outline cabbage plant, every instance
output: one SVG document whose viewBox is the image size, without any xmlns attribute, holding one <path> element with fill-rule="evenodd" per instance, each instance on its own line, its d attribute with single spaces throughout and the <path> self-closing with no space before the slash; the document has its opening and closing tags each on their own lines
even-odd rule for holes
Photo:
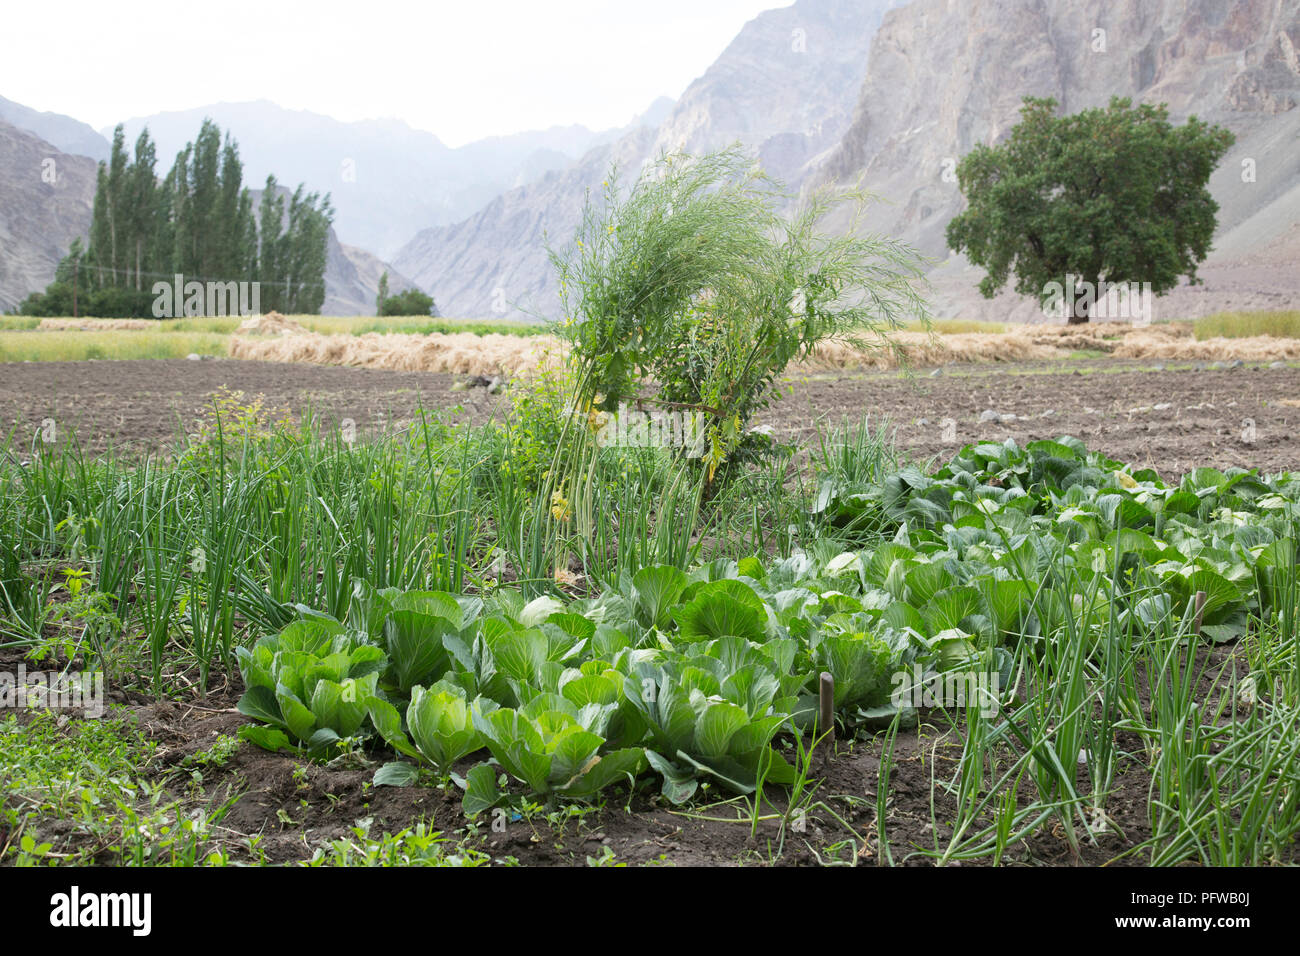
<svg viewBox="0 0 1300 956">
<path fill-rule="evenodd" d="M 322 755 L 330 745 L 360 732 L 375 696 L 379 674 L 388 664 L 382 649 L 366 643 L 363 635 L 327 618 L 310 618 L 289 623 L 279 634 L 260 639 L 252 648 L 235 648 L 246 689 L 237 706 L 240 712 L 265 724 L 241 727 L 240 736 L 268 750 L 301 749 Z"/>
</svg>

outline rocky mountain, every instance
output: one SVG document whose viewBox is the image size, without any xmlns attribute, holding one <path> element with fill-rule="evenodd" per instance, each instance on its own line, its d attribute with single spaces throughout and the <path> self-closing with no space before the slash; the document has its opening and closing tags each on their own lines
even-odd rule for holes
<svg viewBox="0 0 1300 956">
<path fill-rule="evenodd" d="M 83 156 L 69 155 L 37 136 L 0 119 L 0 311 L 9 311 L 30 293 L 42 289 L 53 279 L 57 263 L 67 252 L 73 238 L 88 234 L 96 179 L 96 161 Z"/>
<path fill-rule="evenodd" d="M 890 201 L 877 207 L 867 227 L 904 238 L 942 263 L 931 273 L 939 314 L 1002 319 L 1038 317 L 1035 303 L 1009 293 L 986 301 L 973 288 L 983 273 L 947 253 L 943 235 L 948 221 L 965 206 L 952 172 L 956 160 L 978 143 L 996 143 L 1015 125 L 1023 96 L 1054 96 L 1066 113 L 1104 105 L 1116 94 L 1142 102 L 1167 103 L 1177 123 L 1193 114 L 1233 130 L 1238 140 L 1210 181 L 1220 208 L 1215 250 L 1200 271 L 1205 285 L 1179 289 L 1157 302 L 1157 317 L 1197 315 L 1223 308 L 1295 307 L 1300 301 L 1300 278 L 1295 267 L 1300 250 L 1300 0 L 916 0 L 887 14 L 874 40 L 851 125 L 809 183 L 859 184 Z"/>
<path fill-rule="evenodd" d="M 340 243 L 332 229 L 328 241 L 326 273 L 326 298 L 322 308 L 322 315 L 349 316 L 376 314 L 376 296 L 381 275 L 387 271 L 389 292 L 395 294 L 416 287 L 414 283 L 366 250 Z"/>
<path fill-rule="evenodd" d="M 550 173 L 535 182 L 503 193 L 466 220 L 420 232 L 394 257 L 394 265 L 434 295 L 445 315 L 555 315 L 559 303 L 545 243 L 567 244 L 572 238 L 588 188 L 599 187 L 613 162 L 632 173 L 665 150 L 705 151 L 739 141 L 757 153 L 770 171 L 796 188 L 815 166 L 817 156 L 835 144 L 847 128 L 866 63 L 870 39 L 885 12 L 900 0 L 799 0 L 791 6 L 765 12 L 745 25 L 729 46 L 658 123 L 652 111 L 639 126 L 616 141 L 595 148 L 567 168 Z"/>
<path fill-rule="evenodd" d="M 617 137 L 621 131 L 594 132 L 579 124 L 488 138 L 455 149 L 447 146 L 431 133 L 414 129 L 395 119 L 343 122 L 308 111 L 284 109 L 267 101 L 223 103 L 126 120 L 122 125 L 129 145 L 146 124 L 158 146 L 161 168 L 168 168 L 177 152 L 194 137 L 206 116 L 238 140 L 246 182 L 259 187 L 272 172 L 281 183 L 306 183 L 308 189 L 331 194 L 340 236 L 387 259 L 420 229 L 461 220 L 502 192 L 572 162 L 593 147 Z"/>
<path fill-rule="evenodd" d="M 109 159 L 111 143 L 88 125 L 70 117 L 51 112 L 41 112 L 0 97 L 0 120 L 32 133 L 65 153 L 89 157 L 96 161 Z"/>
<path fill-rule="evenodd" d="M 636 168 L 648 153 L 654 132 L 647 126 L 612 143 L 591 151 L 577 163 L 562 171 L 551 172 L 533 183 L 507 191 L 470 218 L 453 225 L 420 231 L 398 254 L 393 265 L 433 295 L 442 314 L 455 317 L 546 318 L 555 316 L 558 300 L 546 246 L 547 240 L 561 244 L 569 240 L 580 219 L 588 187 L 598 187 L 614 162 L 622 168 Z"/>
</svg>

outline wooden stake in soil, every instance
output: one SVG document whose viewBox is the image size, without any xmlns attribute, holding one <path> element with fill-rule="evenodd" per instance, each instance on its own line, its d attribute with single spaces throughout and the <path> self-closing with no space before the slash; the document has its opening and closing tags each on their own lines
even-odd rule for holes
<svg viewBox="0 0 1300 956">
<path fill-rule="evenodd" d="M 1199 636 L 1201 631 L 1204 606 L 1208 595 L 1203 591 L 1197 591 L 1194 598 L 1194 632 Z"/>
<path fill-rule="evenodd" d="M 833 705 L 834 683 L 833 676 L 828 672 L 821 672 L 819 683 L 819 709 L 818 732 L 824 735 L 822 748 L 824 753 L 828 755 L 833 751 L 835 739 L 835 729 L 833 717 Z"/>
</svg>

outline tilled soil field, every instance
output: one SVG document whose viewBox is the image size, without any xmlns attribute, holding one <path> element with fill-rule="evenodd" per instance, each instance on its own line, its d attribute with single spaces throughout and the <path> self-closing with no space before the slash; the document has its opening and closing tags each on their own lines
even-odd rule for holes
<svg viewBox="0 0 1300 956">
<path fill-rule="evenodd" d="M 819 424 L 869 414 L 876 422 L 889 422 L 901 447 L 916 459 L 941 458 L 974 440 L 1040 439 L 1069 433 L 1115 458 L 1158 469 L 1168 479 L 1199 465 L 1257 467 L 1265 471 L 1300 469 L 1300 368 L 1151 368 L 1111 361 L 1063 364 L 949 368 L 905 376 L 888 372 L 795 379 L 763 418 L 782 440 L 809 440 Z M 503 398 L 479 387 L 453 389 L 461 379 L 451 375 L 222 360 L 0 365 L 0 414 L 15 458 L 28 454 L 46 419 L 55 419 L 60 441 L 74 432 L 86 451 L 163 449 L 176 435 L 192 432 L 224 388 L 294 412 L 310 404 L 324 420 L 354 419 L 360 431 L 412 420 L 419 409 L 461 408 L 463 417 L 480 422 L 502 411 Z M 234 860 L 245 861 L 238 848 L 257 838 L 268 862 L 298 861 L 368 818 L 384 830 L 397 830 L 423 820 L 450 834 L 466 827 L 455 788 L 371 786 L 373 767 L 309 765 L 246 745 L 195 789 L 182 762 L 246 722 L 233 708 L 241 689 L 237 673 L 229 685 L 199 701 L 156 701 L 132 692 L 113 692 L 114 714 L 132 718 L 157 749 L 141 773 L 190 806 L 235 800 L 220 829 Z M 611 852 L 620 862 L 676 865 L 768 862 L 778 858 L 780 797 L 751 836 L 751 823 L 735 802 L 690 809 L 674 808 L 649 787 L 611 797 L 606 806 L 571 821 L 512 815 L 501 832 L 479 821 L 480 848 L 494 858 L 536 865 L 581 864 Z M 882 850 L 876 807 L 882 739 L 866 732 L 814 766 L 822 809 L 810 812 L 804 829 L 786 832 L 781 863 L 877 862 Z M 928 863 L 918 851 L 944 845 L 950 835 L 942 822 L 955 813 L 954 794 L 932 784 L 956 774 L 961 738 L 933 712 L 921 727 L 899 734 L 884 816 L 896 862 Z M 1125 753 L 1108 803 L 1108 832 L 1073 855 L 1062 833 L 1045 831 L 1013 851 L 1007 862 L 1035 865 L 1142 864 L 1146 857 L 1130 851 L 1151 836 L 1147 802 L 1151 783 L 1137 740 L 1120 740 Z M 1240 664 L 1235 646 L 1214 648 L 1208 673 Z"/>
<path fill-rule="evenodd" d="M 1133 363 L 1101 361 L 938 370 L 937 376 L 921 371 L 906 377 L 891 373 L 797 381 L 770 416 L 776 435 L 787 440 L 812 437 L 816 422 L 868 414 L 888 420 L 896 429 L 896 443 L 914 458 L 944 460 L 969 442 L 1014 439 L 1019 443 L 1070 434 L 1113 459 L 1157 470 L 1167 481 L 1199 466 L 1257 468 L 1266 473 L 1300 469 L 1300 368 L 1267 366 L 1154 368 Z"/>
<path fill-rule="evenodd" d="M 1165 367 L 1103 360 L 1013 365 L 950 367 L 931 372 L 876 372 L 792 379 L 785 396 L 761 417 L 782 440 L 810 439 L 818 424 L 864 415 L 895 428 L 898 445 L 916 458 L 942 458 L 971 441 L 1015 439 L 1019 442 L 1070 434 L 1114 458 L 1173 477 L 1199 466 L 1255 467 L 1265 472 L 1300 469 L 1300 367 L 1251 365 L 1218 369 L 1192 365 Z M 325 421 L 352 418 L 360 432 L 412 420 L 419 409 L 461 408 L 463 417 L 480 422 L 499 412 L 502 398 L 482 388 L 452 389 L 462 379 L 454 375 L 217 359 L 63 363 L 0 364 L 0 421 L 13 454 L 28 454 L 45 421 L 53 419 L 60 440 L 73 433 L 85 451 L 164 449 L 176 436 L 194 431 L 222 389 L 243 392 L 245 401 L 262 395 L 266 407 L 298 413 L 309 405 Z"/>
<path fill-rule="evenodd" d="M 963 746 L 961 733 L 938 711 L 930 711 L 921 724 L 898 732 L 884 809 L 889 853 L 885 856 L 876 809 L 884 734 L 865 730 L 814 757 L 811 768 L 818 790 L 806 814 L 782 833 L 780 818 L 789 805 L 778 788 L 768 788 L 756 835 L 742 801 L 706 786 L 695 803 L 677 808 L 660 795 L 654 783 L 610 789 L 606 800 L 573 818 L 512 813 L 494 826 L 486 814 L 468 820 L 456 785 L 372 786 L 376 763 L 324 766 L 243 743 L 220 768 L 208 768 L 197 782 L 185 762 L 248 722 L 234 707 L 243 688 L 237 673 L 230 684 L 198 701 L 153 700 L 137 692 L 109 689 L 106 716 L 138 728 L 154 748 L 139 773 L 185 812 L 232 803 L 212 835 L 234 863 L 290 864 L 307 860 L 330 841 L 352 839 L 353 828 L 370 821 L 374 836 L 423 824 L 452 838 L 470 834 L 467 844 L 498 862 L 533 866 L 588 865 L 610 852 L 620 864 L 669 866 L 867 864 L 933 865 L 932 851 L 946 848 L 953 832 L 946 823 L 957 811 L 955 793 L 944 787 L 955 779 Z M 1106 804 L 1106 829 L 1073 852 L 1059 824 L 1009 848 L 1004 864 L 1032 866 L 1143 866 L 1148 858 L 1136 849 L 1152 836 L 1146 802 L 1152 785 L 1138 737 L 1121 733 L 1117 774 Z M 42 835 L 59 842 L 61 852 L 86 849 L 97 862 L 112 862 L 99 837 L 74 831 L 58 820 Z M 1236 648 L 1223 645 L 1211 650 L 1201 692 L 1210 697 L 1211 675 L 1241 664 Z M 20 658 L 0 650 L 0 667 L 16 668 Z M 456 767 L 462 774 L 482 757 L 471 754 Z M 1077 784 L 1086 789 L 1087 771 L 1081 763 Z M 989 865 L 988 857 L 955 865 Z M 9 837 L 0 823 L 0 844 Z"/>
</svg>

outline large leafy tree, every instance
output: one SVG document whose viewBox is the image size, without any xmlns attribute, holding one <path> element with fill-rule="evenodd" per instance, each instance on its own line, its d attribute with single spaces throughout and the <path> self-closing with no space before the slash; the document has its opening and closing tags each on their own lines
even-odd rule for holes
<svg viewBox="0 0 1300 956">
<path fill-rule="evenodd" d="M 1051 283 L 1067 286 L 1069 276 L 1088 283 L 1148 283 L 1156 296 L 1173 288 L 1184 274 L 1196 284 L 1196 269 L 1209 250 L 1219 208 L 1206 187 L 1210 175 L 1235 138 L 1230 132 L 1192 118 L 1183 126 L 1171 125 L 1165 106 L 1132 105 L 1128 99 L 1114 98 L 1108 107 L 1057 117 L 1055 100 L 1028 97 L 1024 102 L 1021 121 L 1001 146 L 977 146 L 957 165 L 958 182 L 970 206 L 947 225 L 948 245 L 988 271 L 978 288 L 990 299 L 1014 274 L 1016 291 L 1045 301 L 1052 297 Z M 1074 301 L 1069 320 L 1072 325 L 1089 321 L 1088 299 Z"/>
</svg>

